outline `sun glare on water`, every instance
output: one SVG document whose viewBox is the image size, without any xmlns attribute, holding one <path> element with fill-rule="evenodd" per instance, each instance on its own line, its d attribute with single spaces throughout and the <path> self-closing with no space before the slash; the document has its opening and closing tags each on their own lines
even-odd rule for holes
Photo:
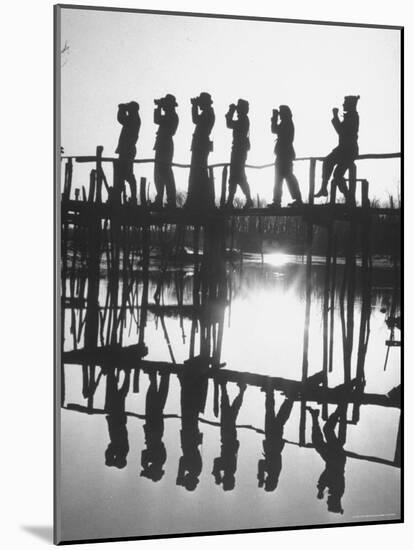
<svg viewBox="0 0 414 550">
<path fill-rule="evenodd" d="M 277 252 L 277 253 L 264 254 L 264 262 L 267 264 L 278 267 L 281 266 L 286 265 L 288 262 L 288 257 L 287 255 L 283 253 Z"/>
</svg>

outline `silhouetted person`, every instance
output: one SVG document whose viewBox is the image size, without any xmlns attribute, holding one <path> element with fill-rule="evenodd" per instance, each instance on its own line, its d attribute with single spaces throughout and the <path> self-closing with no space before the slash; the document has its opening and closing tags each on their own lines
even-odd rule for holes
<svg viewBox="0 0 414 550">
<path fill-rule="evenodd" d="M 177 485 L 183 486 L 189 491 L 194 491 L 199 483 L 199 477 L 202 470 L 202 459 L 199 448 L 202 442 L 202 434 L 199 430 L 198 424 L 199 420 L 198 417 L 200 413 L 204 412 L 208 385 L 208 381 L 205 368 L 200 364 L 196 364 L 197 358 L 193 362 L 184 367 L 184 371 L 178 375 L 181 385 L 181 416 L 182 420 L 181 437 L 182 456 L 180 457 L 177 477 L 176 481 Z"/>
<path fill-rule="evenodd" d="M 231 405 L 227 391 L 226 383 L 221 383 L 221 422 L 220 426 L 221 442 L 221 453 L 220 457 L 215 458 L 212 473 L 214 475 L 216 484 L 222 484 L 224 491 L 233 490 L 235 486 L 235 475 L 237 467 L 237 457 L 239 446 L 239 442 L 237 438 L 236 420 L 241 407 L 246 386 L 245 384 L 239 384 L 239 392 Z"/>
<path fill-rule="evenodd" d="M 276 155 L 275 166 L 275 182 L 273 194 L 273 202 L 270 206 L 280 207 L 281 205 L 283 180 L 286 180 L 293 202 L 288 205 L 291 206 L 302 205 L 302 197 L 297 179 L 293 173 L 293 161 L 296 157 L 293 145 L 295 131 L 290 108 L 286 105 L 280 105 L 279 110 L 273 109 L 273 115 L 271 119 L 271 130 L 277 137 L 274 151 Z"/>
<path fill-rule="evenodd" d="M 192 152 L 187 201 L 186 206 L 197 209 L 214 206 L 212 183 L 209 178 L 208 169 L 208 155 L 212 151 L 213 143 L 210 139 L 210 134 L 215 122 L 215 115 L 212 106 L 212 100 L 209 93 L 203 92 L 197 97 L 191 99 L 191 104 L 192 120 L 195 125 L 195 130 L 192 139 L 191 150 Z"/>
<path fill-rule="evenodd" d="M 275 406 L 274 389 L 267 389 L 265 405 L 266 409 L 265 416 L 265 438 L 263 442 L 263 454 L 264 458 L 259 460 L 258 465 L 258 487 L 264 487 L 265 491 L 274 491 L 277 487 L 282 466 L 282 453 L 285 443 L 283 436 L 284 427 L 290 415 L 294 401 L 288 398 L 285 399 L 276 416 L 274 410 Z"/>
<path fill-rule="evenodd" d="M 163 464 L 164 466 L 167 456 L 166 449 L 162 439 L 164 432 L 164 421 L 163 412 L 168 394 L 169 384 L 169 374 L 161 374 L 159 386 L 157 383 L 157 375 L 155 371 L 150 373 L 150 385 L 147 392 L 146 398 L 145 421 L 144 428 L 146 448 L 142 451 L 141 458 L 142 471 L 140 475 L 154 481 L 159 481 L 164 475 Z"/>
<path fill-rule="evenodd" d="M 343 412 L 343 405 L 339 405 L 333 414 L 330 415 L 324 426 L 323 435 L 318 421 L 319 411 L 310 407 L 306 407 L 312 416 L 312 442 L 316 450 L 326 463 L 325 469 L 320 476 L 317 486 L 318 492 L 316 497 L 323 500 L 325 488 L 329 490 L 327 500 L 328 510 L 335 513 L 343 514 L 341 499 L 344 493 L 345 487 L 345 479 L 344 475 L 346 459 L 346 455 L 343 446 L 335 432 L 336 426 Z"/>
<path fill-rule="evenodd" d="M 233 202 L 238 184 L 246 197 L 246 202 L 244 208 L 249 208 L 253 206 L 250 190 L 245 171 L 245 166 L 248 152 L 250 148 L 249 131 L 250 124 L 248 116 L 249 104 L 246 100 L 239 99 L 237 105 L 231 104 L 225 117 L 227 127 L 233 130 L 233 138 L 230 165 L 229 186 L 229 193 L 227 203 L 227 207 L 233 207 Z M 233 117 L 237 111 L 237 119 Z"/>
<path fill-rule="evenodd" d="M 344 115 L 342 122 L 338 115 L 338 108 L 332 110 L 333 114 L 332 123 L 338 135 L 339 142 L 337 147 L 324 159 L 322 170 L 322 181 L 321 188 L 315 196 L 316 198 L 328 195 L 327 187 L 333 171 L 333 179 L 339 189 L 348 201 L 349 199 L 349 192 L 344 177 L 346 171 L 350 168 L 357 157 L 359 152 L 358 145 L 359 116 L 356 109 L 358 100 L 360 96 L 345 96 L 343 106 Z"/>
<path fill-rule="evenodd" d="M 166 191 L 168 207 L 176 207 L 176 189 L 174 176 L 171 164 L 173 160 L 174 149 L 173 138 L 176 132 L 179 120 L 176 110 L 177 105 L 175 97 L 169 93 L 164 98 L 153 100 L 156 106 L 154 110 L 154 123 L 159 126 L 154 147 L 155 152 L 154 179 L 157 194 L 153 206 L 160 208 L 163 206 L 164 188 Z"/>
<path fill-rule="evenodd" d="M 137 186 L 135 177 L 133 171 L 133 161 L 136 155 L 136 146 L 141 124 L 139 113 L 139 104 L 132 100 L 130 103 L 118 105 L 117 120 L 122 126 L 117 148 L 115 152 L 118 154 L 119 158 L 116 165 L 117 173 L 117 177 L 119 188 L 119 193 L 123 190 L 125 180 L 129 183 L 131 191 L 131 202 L 137 203 Z"/>
<path fill-rule="evenodd" d="M 106 417 L 110 441 L 105 452 L 105 464 L 108 466 L 114 466 L 120 469 L 124 468 L 127 463 L 126 457 L 129 451 L 128 433 L 126 425 L 127 419 L 125 412 L 125 402 L 126 396 L 129 390 L 130 380 L 130 370 L 124 370 L 124 380 L 121 386 L 118 388 L 118 379 L 115 373 L 115 369 L 110 368 L 106 374 L 107 378 L 105 404 L 105 411 L 108 413 Z"/>
</svg>

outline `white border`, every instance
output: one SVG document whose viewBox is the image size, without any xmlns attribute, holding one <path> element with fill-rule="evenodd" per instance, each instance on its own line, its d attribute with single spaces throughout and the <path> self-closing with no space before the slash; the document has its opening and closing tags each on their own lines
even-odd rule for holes
<svg viewBox="0 0 414 550">
<path fill-rule="evenodd" d="M 22 548 L 26 550 L 52 544 L 22 527 L 52 527 L 52 402 L 53 282 L 52 113 L 52 32 L 53 2 L 49 0 L 21 0 L 2 6 L 1 29 L 2 45 L 1 49 L 2 149 L 0 231 L 2 246 L 2 307 L 2 342 L 3 346 L 1 406 L 1 459 L 2 546 L 10 550 Z M 399 25 L 406 26 L 406 95 L 405 116 L 407 127 L 412 115 L 411 99 L 414 95 L 412 72 L 413 27 L 409 1 L 403 0 L 384 1 L 352 0 L 334 2 L 327 0 L 298 0 L 263 2 L 216 0 L 196 4 L 194 0 L 98 1 L 89 0 L 88 5 L 254 15 L 269 17 Z M 320 550 L 331 548 L 349 550 L 350 545 L 388 550 L 393 546 L 408 548 L 413 537 L 411 506 L 409 497 L 406 506 L 406 524 L 282 532 L 122 543 L 126 547 L 138 544 L 143 549 L 168 547 L 172 550 L 214 547 L 218 550 L 228 547 L 261 545 L 263 549 L 285 546 Z M 408 243 L 412 228 L 407 205 L 412 204 L 413 170 L 407 162 L 405 180 L 406 227 L 405 233 Z M 412 445 L 406 440 L 406 495 L 412 487 Z M 406 257 L 406 304 L 412 303 L 412 292 L 408 286 L 412 272 L 412 260 Z M 407 338 L 406 392 L 412 387 L 410 342 Z M 114 548 L 121 543 L 82 545 L 85 549 Z M 406 159 L 412 149 L 412 131 L 408 127 L 406 138 Z M 407 395 L 406 424 L 412 427 L 412 407 Z"/>
</svg>

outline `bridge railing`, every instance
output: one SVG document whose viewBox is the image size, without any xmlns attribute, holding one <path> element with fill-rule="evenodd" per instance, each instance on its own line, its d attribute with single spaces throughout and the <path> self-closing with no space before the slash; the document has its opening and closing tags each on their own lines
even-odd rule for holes
<svg viewBox="0 0 414 550">
<path fill-rule="evenodd" d="M 116 167 L 119 158 L 103 156 L 103 146 L 97 146 L 95 155 L 77 156 L 61 156 L 62 160 L 66 160 L 64 179 L 63 183 L 62 200 L 69 200 L 72 192 L 73 170 L 73 161 L 80 163 L 94 163 L 94 168 L 90 171 L 89 191 L 82 187 L 82 197 L 80 197 L 80 189 L 75 189 L 75 200 L 102 203 L 102 191 L 104 186 L 110 198 L 111 191 L 119 186 Z M 369 208 L 369 180 L 358 178 L 356 162 L 354 162 L 348 171 L 349 196 L 355 205 L 357 185 L 360 185 L 361 206 Z M 208 165 L 209 177 L 215 199 L 214 185 L 215 175 L 214 171 L 221 169 L 221 188 L 219 204 L 221 208 L 226 203 L 229 163 L 217 163 Z M 324 160 L 324 157 L 308 156 L 310 157 L 297 157 L 293 162 L 309 162 L 308 178 L 309 182 L 308 201 L 310 205 L 314 204 L 316 164 Z M 355 160 L 377 160 L 401 158 L 401 153 L 374 153 L 359 155 Z M 147 194 L 147 181 L 143 176 L 140 180 L 140 202 L 142 206 L 146 206 L 148 201 Z M 113 167 L 113 186 L 109 185 L 103 169 L 103 163 L 111 163 Z M 261 170 L 275 167 L 275 162 L 260 165 L 246 164 L 246 169 Z M 144 159 L 133 159 L 133 164 L 153 164 L 156 160 L 152 158 Z M 330 203 L 335 205 L 336 197 L 336 186 L 333 180 L 331 186 Z M 191 165 L 174 162 L 170 165 L 175 168 L 189 169 Z M 123 194 L 125 203 L 126 197 L 124 189 Z"/>
</svg>

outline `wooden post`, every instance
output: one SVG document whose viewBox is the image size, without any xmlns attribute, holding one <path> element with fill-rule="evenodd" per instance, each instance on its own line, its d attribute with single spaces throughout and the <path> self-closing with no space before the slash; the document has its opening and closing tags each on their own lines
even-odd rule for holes
<svg viewBox="0 0 414 550">
<path fill-rule="evenodd" d="M 396 448 L 394 458 L 394 462 L 395 466 L 401 466 L 401 416 L 400 418 L 396 444 Z"/>
<path fill-rule="evenodd" d="M 93 203 L 95 192 L 97 176 L 97 173 L 95 169 L 92 169 L 90 173 L 89 190 L 88 203 Z"/>
<path fill-rule="evenodd" d="M 209 187 L 210 185 L 208 197 L 209 196 L 210 197 L 210 201 L 211 205 L 215 205 L 215 188 L 214 171 L 212 167 L 208 167 L 209 181 Z"/>
<path fill-rule="evenodd" d="M 369 183 L 367 180 L 363 179 L 362 181 L 361 179 L 361 201 L 362 207 L 367 208 L 370 206 L 369 195 Z"/>
<path fill-rule="evenodd" d="M 333 250 L 332 257 L 332 276 L 331 280 L 330 301 L 330 318 L 329 341 L 329 351 L 328 368 L 328 372 L 332 372 L 333 368 L 334 336 L 334 329 L 335 307 L 336 274 L 337 250 L 337 236 L 335 233 L 334 240 Z"/>
<path fill-rule="evenodd" d="M 102 146 L 97 146 L 96 151 L 96 202 L 101 204 L 102 200 L 102 183 L 103 179 L 102 160 L 102 155 L 104 147 Z"/>
<path fill-rule="evenodd" d="M 88 278 L 87 307 L 85 321 L 85 334 L 84 339 L 85 345 L 85 349 L 91 351 L 95 350 L 98 344 L 99 326 L 99 294 L 100 280 L 99 276 L 100 270 L 100 218 L 94 209 L 89 215 L 87 221 L 87 238 Z"/>
<path fill-rule="evenodd" d="M 309 188 L 308 203 L 311 205 L 315 204 L 314 203 L 315 181 L 316 159 L 314 158 L 313 157 L 310 161 L 309 178 Z"/>
<path fill-rule="evenodd" d="M 141 302 L 141 306 L 139 328 L 139 338 L 138 343 L 143 345 L 145 336 L 145 330 L 147 323 L 148 300 L 149 284 L 149 274 L 150 252 L 150 228 L 146 225 L 144 225 L 141 230 L 142 246 L 142 276 L 143 282 Z"/>
<path fill-rule="evenodd" d="M 122 192 L 119 171 L 119 165 L 117 160 L 113 160 L 113 185 L 110 196 L 111 202 L 114 204 L 120 204 L 121 200 L 121 190 Z"/>
<path fill-rule="evenodd" d="M 141 206 L 145 207 L 147 206 L 146 189 L 146 179 L 145 177 L 141 177 L 140 180 L 140 200 Z"/>
<path fill-rule="evenodd" d="M 72 180 L 73 167 L 72 158 L 68 158 L 65 167 L 65 176 L 64 185 L 63 196 L 63 200 L 68 200 L 70 199 Z"/>
<path fill-rule="evenodd" d="M 356 204 L 356 179 L 357 175 L 356 166 L 354 162 L 350 167 L 349 170 L 349 192 L 350 204 L 353 206 L 357 205 Z"/>
<path fill-rule="evenodd" d="M 313 224 L 308 221 L 307 228 L 307 254 L 306 277 L 306 294 L 305 319 L 303 341 L 302 372 L 302 382 L 306 381 L 308 377 L 308 373 L 309 365 L 308 361 L 309 339 L 310 310 L 311 306 L 311 299 L 312 283 L 311 279 L 312 271 L 312 251 L 313 229 Z M 304 446 L 306 442 L 305 438 L 306 430 L 306 400 L 302 398 L 301 405 L 299 431 L 299 445 Z"/>
<path fill-rule="evenodd" d="M 323 356 L 322 360 L 323 384 L 325 388 L 328 386 L 328 345 L 329 331 L 328 327 L 329 305 L 330 292 L 331 274 L 332 249 L 333 241 L 334 221 L 330 221 L 327 226 L 328 238 L 326 254 L 325 267 L 324 295 L 323 302 Z M 328 411 L 327 404 L 325 402 L 322 409 L 322 418 L 327 421 L 328 415 Z"/>
<path fill-rule="evenodd" d="M 225 206 L 226 202 L 226 189 L 227 179 L 228 167 L 226 164 L 223 168 L 222 175 L 221 189 L 220 206 L 222 208 Z"/>
<path fill-rule="evenodd" d="M 336 184 L 335 179 L 332 179 L 331 182 L 331 192 L 330 201 L 330 205 L 335 205 L 336 201 L 336 191 L 337 187 Z"/>
</svg>

